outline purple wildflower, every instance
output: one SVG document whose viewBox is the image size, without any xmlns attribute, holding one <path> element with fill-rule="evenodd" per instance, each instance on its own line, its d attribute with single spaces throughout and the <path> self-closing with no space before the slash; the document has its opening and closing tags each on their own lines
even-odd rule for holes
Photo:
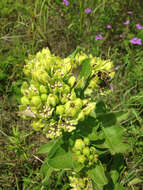
<svg viewBox="0 0 143 190">
<path fill-rule="evenodd" d="M 131 22 L 128 20 L 125 22 L 123 23 L 126 25 L 127 25 Z"/>
<path fill-rule="evenodd" d="M 63 5 L 68 6 L 69 4 L 70 3 L 66 0 L 63 0 Z"/>
<path fill-rule="evenodd" d="M 120 34 L 120 38 L 124 37 L 126 34 L 124 33 L 122 34 Z"/>
<path fill-rule="evenodd" d="M 127 11 L 128 14 L 132 14 L 132 11 Z"/>
<path fill-rule="evenodd" d="M 86 14 L 90 13 L 92 10 L 90 8 L 86 8 L 85 10 Z"/>
<path fill-rule="evenodd" d="M 107 25 L 108 30 L 109 29 L 113 27 L 111 25 Z"/>
<path fill-rule="evenodd" d="M 139 38 L 133 37 L 135 38 L 133 38 L 129 41 L 133 44 L 142 45 L 141 39 Z"/>
<path fill-rule="evenodd" d="M 136 24 L 136 27 L 139 29 L 143 29 L 143 26 L 139 25 L 141 24 Z"/>
<path fill-rule="evenodd" d="M 95 40 L 102 40 L 103 39 L 102 35 L 98 34 L 100 35 L 96 35 L 95 38 Z"/>
</svg>

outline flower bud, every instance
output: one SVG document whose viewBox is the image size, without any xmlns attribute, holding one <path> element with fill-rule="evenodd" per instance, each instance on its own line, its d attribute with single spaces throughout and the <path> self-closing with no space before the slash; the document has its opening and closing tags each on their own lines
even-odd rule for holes
<svg viewBox="0 0 143 190">
<path fill-rule="evenodd" d="M 26 106 L 27 105 L 31 104 L 30 103 L 28 98 L 24 96 L 21 98 L 21 103 Z"/>
<path fill-rule="evenodd" d="M 85 115 L 83 111 L 81 111 L 78 116 L 77 120 L 80 121 L 84 121 L 85 117 Z"/>
<path fill-rule="evenodd" d="M 94 156 L 92 154 L 89 156 L 89 160 L 93 160 Z"/>
<path fill-rule="evenodd" d="M 71 107 L 71 102 L 69 100 L 65 105 L 65 113 L 67 113 Z"/>
<path fill-rule="evenodd" d="M 89 88 L 88 88 L 84 91 L 84 95 L 85 97 L 88 96 L 90 97 L 92 95 L 93 91 L 93 89 Z"/>
<path fill-rule="evenodd" d="M 81 155 L 81 152 L 79 150 L 74 153 L 78 156 Z"/>
<path fill-rule="evenodd" d="M 64 104 L 69 100 L 65 97 L 62 97 L 60 100 L 62 104 Z"/>
<path fill-rule="evenodd" d="M 41 96 L 41 100 L 44 102 L 48 101 L 47 100 L 48 96 L 47 94 L 42 94 Z"/>
<path fill-rule="evenodd" d="M 84 155 L 80 155 L 79 157 L 78 155 L 78 162 L 83 164 L 86 160 L 86 157 Z"/>
<path fill-rule="evenodd" d="M 40 93 L 45 94 L 47 94 L 47 88 L 43 85 L 41 85 L 39 91 L 40 89 Z"/>
<path fill-rule="evenodd" d="M 89 145 L 90 144 L 90 140 L 86 137 L 85 136 L 84 141 L 85 145 Z"/>
<path fill-rule="evenodd" d="M 94 163 L 90 162 L 88 163 L 89 167 Z"/>
<path fill-rule="evenodd" d="M 38 121 L 36 120 L 34 121 L 33 121 L 31 125 L 32 125 L 33 129 L 37 131 L 41 131 L 39 130 L 45 126 L 44 122 L 43 124 L 41 120 Z"/>
<path fill-rule="evenodd" d="M 71 76 L 68 81 L 68 83 L 72 88 L 75 83 L 76 81 L 76 78 L 73 76 Z"/>
<path fill-rule="evenodd" d="M 84 141 L 83 143 L 82 139 L 77 139 L 74 146 L 76 150 L 82 150 L 85 146 Z"/>
<path fill-rule="evenodd" d="M 65 109 L 63 105 L 60 105 L 56 107 L 56 114 L 61 116 L 62 115 L 63 115 Z"/>
<path fill-rule="evenodd" d="M 49 95 L 47 101 L 48 104 L 53 106 L 57 106 L 56 105 L 58 102 L 58 97 L 56 95 L 50 94 Z"/>
<path fill-rule="evenodd" d="M 77 113 L 77 109 L 75 108 L 71 108 L 67 111 L 66 115 L 70 117 L 75 117 Z"/>
<path fill-rule="evenodd" d="M 89 147 L 85 147 L 83 150 L 83 154 L 86 156 L 89 156 L 90 152 L 90 151 Z"/>
<path fill-rule="evenodd" d="M 94 154 L 96 150 L 94 147 L 91 147 L 90 149 L 91 153 L 93 153 Z"/>
<path fill-rule="evenodd" d="M 95 103 L 93 102 L 94 103 L 89 103 L 87 107 L 83 109 L 83 112 L 86 114 L 84 115 L 89 115 L 91 111 L 95 109 Z"/>
<path fill-rule="evenodd" d="M 82 100 L 79 98 L 75 99 L 73 102 L 75 105 L 77 107 L 80 109 L 81 108 L 83 104 L 82 105 Z"/>
<path fill-rule="evenodd" d="M 63 92 L 66 94 L 70 92 L 70 87 L 67 85 L 63 85 Z"/>
<path fill-rule="evenodd" d="M 27 82 L 23 82 L 21 89 L 21 93 L 24 94 L 26 93 L 24 92 L 28 90 L 28 83 Z"/>
<path fill-rule="evenodd" d="M 94 162 L 96 163 L 98 159 L 98 155 L 96 153 L 94 156 Z"/>
<path fill-rule="evenodd" d="M 31 102 L 32 105 L 37 106 L 41 105 L 42 103 L 40 97 L 41 96 L 33 96 Z"/>
<path fill-rule="evenodd" d="M 85 82 L 84 78 L 80 78 L 82 79 L 79 79 L 77 83 L 76 88 L 82 88 L 82 90 L 85 86 Z"/>
</svg>

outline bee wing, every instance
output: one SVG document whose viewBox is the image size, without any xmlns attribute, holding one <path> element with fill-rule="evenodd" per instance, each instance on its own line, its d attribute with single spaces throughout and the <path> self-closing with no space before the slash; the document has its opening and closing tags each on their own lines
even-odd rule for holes
<svg viewBox="0 0 143 190">
<path fill-rule="evenodd" d="M 80 64 L 77 68 L 72 69 L 72 72 L 75 78 L 77 79 L 81 71 L 82 67 Z"/>
</svg>

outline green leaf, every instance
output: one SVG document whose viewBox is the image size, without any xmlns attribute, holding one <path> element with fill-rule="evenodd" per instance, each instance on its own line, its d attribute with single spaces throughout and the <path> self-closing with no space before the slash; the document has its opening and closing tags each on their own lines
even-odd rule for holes
<svg viewBox="0 0 143 190">
<path fill-rule="evenodd" d="M 108 182 L 107 178 L 106 178 L 104 169 L 101 163 L 99 162 L 98 162 L 94 169 L 90 169 L 87 171 L 88 175 L 94 182 L 97 186 L 99 190 L 100 190 L 102 186 L 106 185 Z"/>
<path fill-rule="evenodd" d="M 52 141 L 48 142 L 48 143 L 43 145 L 38 149 L 37 153 L 40 154 L 45 153 L 49 153 L 49 152 L 55 143 L 55 141 Z"/>
<path fill-rule="evenodd" d="M 124 132 L 124 128 L 123 128 L 119 126 L 111 126 L 113 127 L 103 128 L 102 129 L 104 132 L 105 137 L 105 141 L 104 144 L 105 148 L 109 148 L 109 149 L 112 155 L 113 154 L 118 153 L 122 153 L 126 151 L 128 148 L 129 150 L 129 145 L 123 143 L 122 133 Z"/>
<path fill-rule="evenodd" d="M 123 169 L 124 165 L 124 158 L 122 154 L 117 154 L 113 156 L 112 161 L 113 159 L 111 166 L 111 171 L 110 172 L 113 183 L 116 184 L 120 175 L 118 174 L 120 174 L 122 169 Z"/>
<path fill-rule="evenodd" d="M 119 172 L 116 170 L 112 170 L 111 172 L 110 170 L 111 177 L 113 181 L 114 184 L 118 182 L 117 181 L 119 177 Z"/>
<path fill-rule="evenodd" d="M 107 111 L 105 103 L 102 101 L 98 101 L 100 102 L 97 102 L 95 111 L 96 115 L 101 114 L 107 113 L 105 112 Z"/>
<path fill-rule="evenodd" d="M 84 59 L 81 64 L 82 66 L 80 74 L 81 79 L 83 76 L 85 80 L 89 78 L 88 77 L 91 75 L 92 69 L 90 63 L 90 58 L 86 58 L 88 59 Z"/>
<path fill-rule="evenodd" d="M 103 190 L 103 185 L 100 185 L 93 182 L 95 181 L 92 181 L 92 184 L 93 190 Z"/>
<path fill-rule="evenodd" d="M 43 182 L 46 180 L 48 180 L 54 170 L 52 167 L 50 167 L 47 161 L 47 159 L 43 164 L 40 171 L 44 179 Z"/>
<path fill-rule="evenodd" d="M 80 46 L 79 48 L 78 46 L 75 51 L 72 51 L 74 52 L 67 57 L 72 58 L 74 58 L 78 52 L 79 53 L 81 50 Z"/>
<path fill-rule="evenodd" d="M 114 113 L 106 113 L 104 114 L 99 114 L 97 118 L 99 122 L 102 122 L 102 124 L 104 127 L 108 127 L 116 124 L 116 117 Z"/>
<path fill-rule="evenodd" d="M 122 184 L 116 183 L 118 184 L 115 184 L 114 190 L 128 190 L 126 188 L 121 185 Z"/>
<path fill-rule="evenodd" d="M 130 186 L 135 185 L 139 183 L 142 183 L 143 181 L 143 180 L 139 178 L 135 178 L 129 182 L 128 185 Z"/>
<path fill-rule="evenodd" d="M 78 172 L 84 168 L 84 164 L 80 164 L 82 163 L 77 162 L 77 160 L 73 158 L 73 167 L 75 172 Z"/>
<path fill-rule="evenodd" d="M 43 145 L 39 148 L 37 153 L 40 154 L 41 154 L 45 153 L 43 154 L 47 153 L 48 156 L 50 152 L 50 157 L 53 153 L 54 155 L 54 153 L 60 144 L 60 140 L 58 138 L 57 140 L 53 140 L 48 142 L 48 143 Z"/>
<path fill-rule="evenodd" d="M 116 116 L 117 123 L 121 123 L 123 121 L 127 120 L 129 118 L 130 114 L 129 110 L 128 112 L 119 111 L 121 112 L 118 112 L 115 114 Z"/>
<path fill-rule="evenodd" d="M 69 169 L 73 168 L 73 153 L 69 151 L 67 153 L 62 147 L 58 147 L 58 148 L 53 156 L 49 159 L 48 160 L 48 164 L 52 167 L 56 169 Z"/>
<path fill-rule="evenodd" d="M 97 140 L 99 139 L 99 135 L 98 135 L 97 131 L 99 127 L 99 122 L 95 119 L 92 117 L 88 117 L 88 119 L 87 117 L 85 121 L 84 119 L 84 122 L 79 123 L 79 134 L 84 137 L 88 137 L 90 141 L 91 140 Z"/>
</svg>

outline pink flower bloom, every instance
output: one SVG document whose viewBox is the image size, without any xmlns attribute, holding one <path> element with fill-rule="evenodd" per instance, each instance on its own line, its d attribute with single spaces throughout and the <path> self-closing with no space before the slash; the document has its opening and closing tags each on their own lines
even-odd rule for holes
<svg viewBox="0 0 143 190">
<path fill-rule="evenodd" d="M 141 24 L 136 24 L 136 27 L 139 29 L 143 29 L 143 26 L 139 25 Z"/>
<path fill-rule="evenodd" d="M 103 39 L 102 35 L 98 34 L 100 35 L 96 35 L 95 38 L 95 40 L 102 40 Z"/>
<path fill-rule="evenodd" d="M 133 37 L 135 38 L 133 38 L 129 41 L 133 44 L 142 45 L 141 39 L 139 38 Z"/>
<path fill-rule="evenodd" d="M 86 14 L 90 13 L 92 10 L 90 8 L 86 8 L 85 10 Z"/>
<path fill-rule="evenodd" d="M 123 23 L 126 25 L 127 25 L 131 22 L 128 20 L 125 22 Z"/>
<path fill-rule="evenodd" d="M 63 5 L 64 5 L 68 6 L 69 4 L 70 3 L 66 0 L 63 0 Z"/>
<path fill-rule="evenodd" d="M 111 25 L 107 25 L 108 30 L 109 29 L 113 27 Z"/>
<path fill-rule="evenodd" d="M 122 34 L 120 34 L 120 38 L 124 37 L 126 34 L 124 33 Z"/>
</svg>

